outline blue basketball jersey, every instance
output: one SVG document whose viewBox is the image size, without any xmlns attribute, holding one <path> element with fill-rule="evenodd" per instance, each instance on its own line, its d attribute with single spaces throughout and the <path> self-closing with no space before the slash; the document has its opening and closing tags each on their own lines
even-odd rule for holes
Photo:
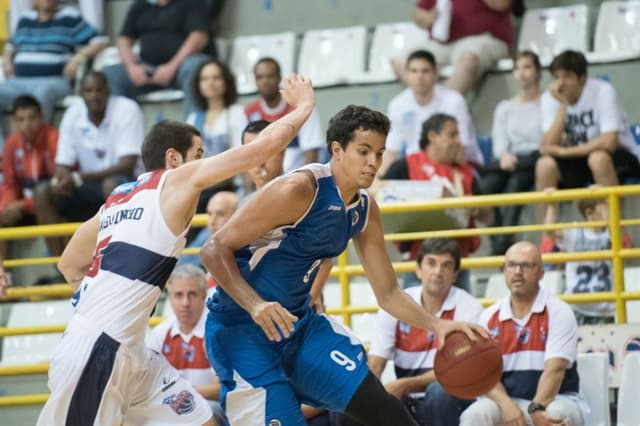
<svg viewBox="0 0 640 426">
<path fill-rule="evenodd" d="M 274 229 L 235 253 L 237 263 L 244 278 L 265 301 L 278 301 L 281 305 L 294 314 L 305 308 L 309 301 L 309 291 L 322 260 L 335 257 L 345 249 L 349 240 L 363 230 L 367 223 L 369 207 L 369 195 L 365 190 L 361 190 L 354 201 L 346 206 L 342 200 L 328 164 L 310 164 L 294 172 L 305 170 L 312 172 L 316 181 L 316 190 L 313 201 L 307 211 L 295 224 L 284 226 Z M 209 301 L 208 306 L 212 314 L 244 312 L 219 286 Z M 236 321 L 239 317 L 224 315 L 220 320 Z"/>
</svg>

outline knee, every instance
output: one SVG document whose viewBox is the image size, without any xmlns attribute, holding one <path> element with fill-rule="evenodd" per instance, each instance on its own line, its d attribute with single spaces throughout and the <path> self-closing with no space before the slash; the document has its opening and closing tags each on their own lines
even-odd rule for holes
<svg viewBox="0 0 640 426">
<path fill-rule="evenodd" d="M 535 169 L 535 173 L 536 177 L 545 176 L 549 175 L 551 173 L 558 173 L 558 168 L 556 160 L 552 156 L 544 155 L 539 158 L 536 162 Z"/>
<path fill-rule="evenodd" d="M 611 154 L 605 150 L 597 150 L 590 153 L 587 159 L 588 167 L 589 165 L 590 170 L 595 171 L 601 170 L 606 168 L 610 168 L 613 166 Z"/>
<path fill-rule="evenodd" d="M 582 417 L 578 404 L 570 399 L 563 398 L 561 399 L 556 399 L 549 404 L 545 410 L 546 414 L 550 417 L 561 419 L 566 426 L 580 426 Z"/>
<path fill-rule="evenodd" d="M 488 399 L 480 399 L 472 404 L 465 410 L 462 413 L 460 417 L 460 426 L 470 426 L 493 425 L 494 423 L 492 412 L 498 410 L 497 405 L 492 401 Z"/>
<path fill-rule="evenodd" d="M 36 209 L 42 205 L 49 204 L 50 196 L 51 198 L 50 186 L 49 182 L 44 182 L 37 185 L 34 189 L 33 196 L 34 202 Z"/>
<path fill-rule="evenodd" d="M 457 67 L 465 70 L 471 72 L 475 72 L 479 69 L 480 61 L 478 55 L 472 52 L 463 52 L 460 56 L 457 62 Z"/>
</svg>

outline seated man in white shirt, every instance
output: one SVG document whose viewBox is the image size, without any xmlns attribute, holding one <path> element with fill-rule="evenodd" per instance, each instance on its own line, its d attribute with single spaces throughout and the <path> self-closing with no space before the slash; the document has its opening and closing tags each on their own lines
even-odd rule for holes
<svg viewBox="0 0 640 426">
<path fill-rule="evenodd" d="M 207 291 L 207 280 L 204 271 L 198 266 L 187 264 L 175 268 L 168 280 L 166 286 L 168 294 L 167 302 L 171 307 L 173 314 L 150 331 L 146 342 L 148 347 L 163 355 L 173 367 L 179 371 L 181 376 L 193 385 L 196 391 L 210 402 L 214 415 L 214 420 L 220 425 L 226 424 L 225 416 L 219 401 L 220 384 L 215 373 L 207 359 L 204 347 L 204 340 L 206 313 L 205 306 Z"/>
<path fill-rule="evenodd" d="M 81 83 L 82 102 L 77 102 L 66 110 L 60 125 L 56 159 L 56 170 L 50 182 L 37 187 L 34 196 L 38 224 L 48 224 L 69 221 L 77 222 L 86 220 L 94 215 L 114 188 L 120 184 L 134 179 L 134 172 L 137 165 L 144 136 L 143 114 L 137 103 L 124 97 L 111 95 L 104 74 L 97 72 L 90 72 L 83 79 Z M 47 240 L 51 256 L 61 255 L 64 245 L 60 238 L 53 237 Z"/>
<path fill-rule="evenodd" d="M 465 149 L 464 154 L 459 160 L 460 164 L 470 162 L 477 166 L 484 165 L 484 160 L 477 142 L 471 116 L 466 102 L 463 96 L 459 93 L 438 83 L 438 75 L 436 61 L 432 53 L 424 50 L 419 50 L 410 54 L 406 62 L 406 71 L 408 88 L 397 95 L 390 101 L 387 114 L 391 122 L 391 127 L 387 140 L 382 164 L 378 171 L 378 176 L 382 177 L 393 162 L 401 155 L 414 153 L 420 151 L 419 143 L 422 124 L 436 113 L 443 113 L 453 116 L 458 124 L 461 142 Z"/>
</svg>

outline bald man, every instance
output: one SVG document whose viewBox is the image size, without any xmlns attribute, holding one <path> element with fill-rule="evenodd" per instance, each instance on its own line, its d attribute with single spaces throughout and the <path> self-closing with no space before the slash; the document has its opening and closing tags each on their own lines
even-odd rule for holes
<svg viewBox="0 0 640 426">
<path fill-rule="evenodd" d="M 225 224 L 237 209 L 239 204 L 240 199 L 236 193 L 228 191 L 220 191 L 211 196 L 207 203 L 206 212 L 208 216 L 208 221 L 206 227 L 202 229 L 188 246 L 188 248 L 200 248 L 208 238 Z M 176 265 L 191 264 L 202 267 L 199 257 L 196 253 L 195 255 L 182 255 Z"/>
<path fill-rule="evenodd" d="M 585 404 L 578 393 L 579 382 L 576 364 L 577 348 L 577 322 L 568 304 L 543 290 L 539 284 L 544 274 L 540 253 L 536 245 L 524 240 L 513 245 L 506 251 L 504 269 L 505 280 L 510 294 L 481 313 L 479 323 L 488 329 L 498 344 L 506 362 L 501 381 L 483 398 L 477 400 L 463 412 L 460 418 L 460 426 L 490 426 L 496 424 L 507 424 L 515 426 L 538 425 L 563 425 L 582 426 L 585 421 Z"/>
</svg>

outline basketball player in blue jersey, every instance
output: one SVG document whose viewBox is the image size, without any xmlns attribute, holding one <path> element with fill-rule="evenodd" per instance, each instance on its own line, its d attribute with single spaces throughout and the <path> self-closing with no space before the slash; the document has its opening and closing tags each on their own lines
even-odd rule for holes
<svg viewBox="0 0 640 426">
<path fill-rule="evenodd" d="M 50 364 L 49 383 L 51 394 L 40 415 L 37 425 L 158 425 L 162 424 L 215 425 L 208 405 L 162 356 L 144 347 L 144 339 L 150 314 L 185 244 L 185 235 L 190 225 L 201 191 L 216 183 L 261 164 L 270 157 L 286 148 L 314 108 L 314 95 L 310 82 L 299 76 L 291 76 L 285 83 L 283 95 L 296 109 L 265 129 L 254 143 L 203 159 L 202 138 L 196 129 L 183 123 L 161 122 L 152 128 L 142 145 L 142 158 L 149 173 L 143 175 L 136 181 L 117 187 L 93 218 L 82 224 L 74 234 L 57 266 L 77 293 L 74 297 L 76 310 Z"/>
<path fill-rule="evenodd" d="M 331 160 L 327 165 L 312 164 L 272 181 L 254 195 L 201 249 L 201 259 L 220 285 L 208 303 L 209 312 L 206 330 L 206 344 L 209 358 L 222 383 L 222 397 L 230 423 L 240 425 L 301 426 L 306 424 L 299 407 L 302 403 L 344 412 L 365 425 L 413 425 L 413 420 L 398 399 L 388 394 L 375 376 L 369 372 L 363 346 L 342 327 L 324 315 L 315 314 L 308 305 L 309 291 L 322 261 L 341 254 L 351 237 L 380 306 L 403 322 L 436 332 L 442 345 L 445 335 L 455 330 L 462 330 L 475 340 L 474 330 L 487 338 L 487 332 L 478 326 L 439 319 L 427 313 L 400 289 L 384 244 L 379 208 L 365 190 L 372 183 L 382 159 L 389 122 L 386 116 L 365 107 L 349 106 L 332 117 L 326 137 Z"/>
</svg>

